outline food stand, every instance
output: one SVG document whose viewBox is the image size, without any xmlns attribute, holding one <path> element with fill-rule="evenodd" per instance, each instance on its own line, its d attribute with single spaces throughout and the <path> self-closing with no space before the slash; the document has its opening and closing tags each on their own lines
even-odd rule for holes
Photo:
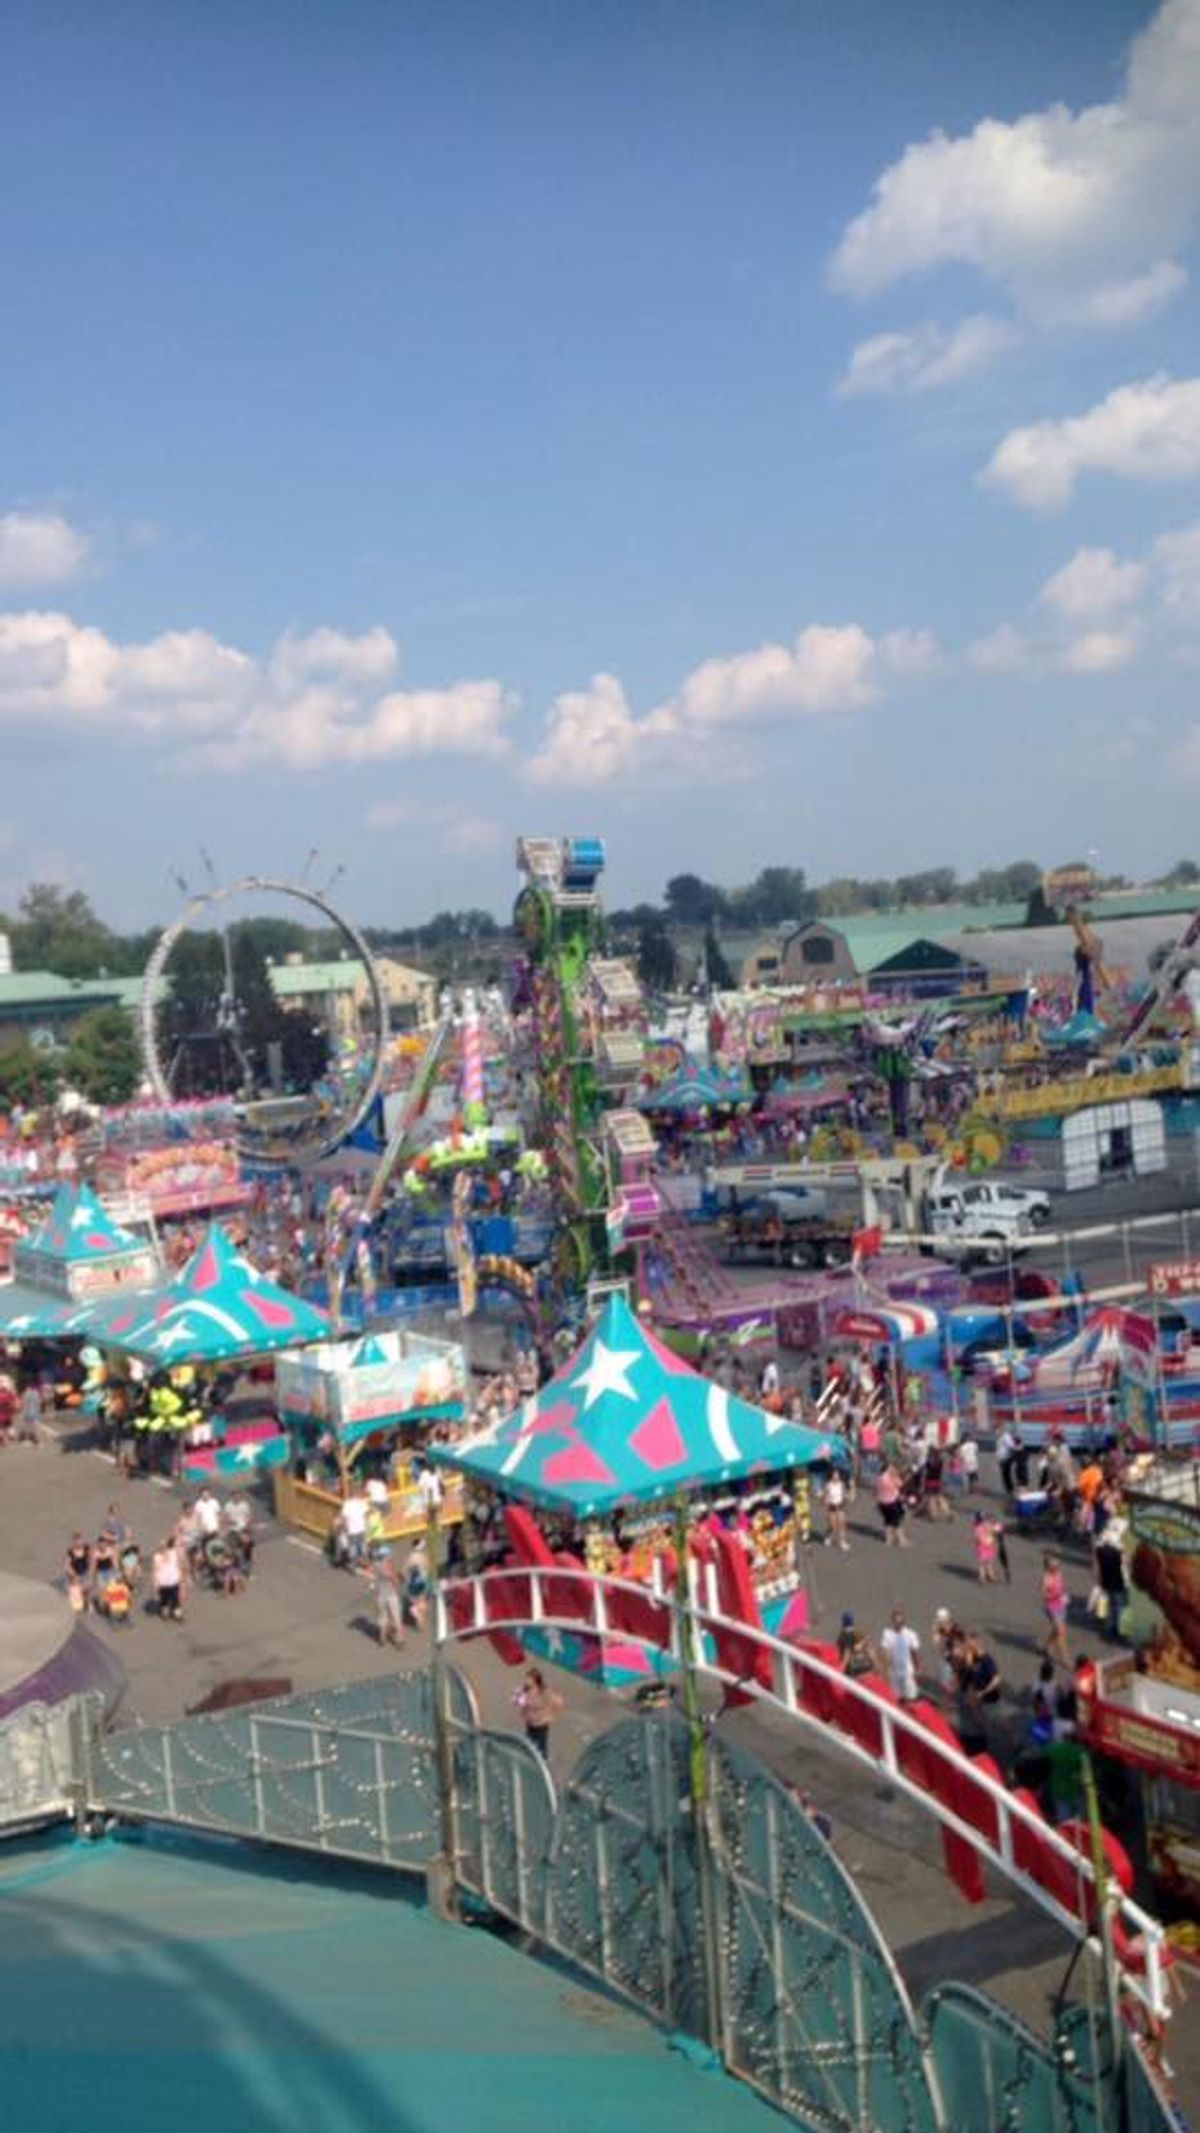
<svg viewBox="0 0 1200 2133">
<path fill-rule="evenodd" d="M 690 1550 L 702 1563 L 716 1531 L 736 1537 L 744 1558 L 746 1618 L 784 1635 L 808 1624 L 801 1552 L 809 1534 L 809 1468 L 846 1462 L 843 1443 L 749 1404 L 699 1375 L 661 1342 L 620 1296 L 613 1296 L 577 1353 L 524 1405 L 468 1439 L 430 1447 L 433 1461 L 464 1475 L 493 1501 L 540 1511 L 571 1551 L 555 1555 L 527 1511 L 507 1521 L 510 1544 L 541 1550 L 525 1559 L 576 1563 L 596 1573 L 644 1583 L 659 1594 L 665 1589 L 683 1520 Z M 614 1686 L 654 1671 L 650 1658 L 630 1643 L 556 1631 L 525 1635 L 530 1650 Z"/>
<path fill-rule="evenodd" d="M 276 1514 L 287 1523 L 326 1541 L 339 1517 L 356 1459 L 367 1450 L 388 1452 L 389 1507 L 383 1532 L 390 1541 L 422 1533 L 428 1513 L 417 1484 L 415 1462 L 434 1423 L 461 1420 L 466 1376 L 462 1347 L 398 1328 L 353 1341 L 325 1342 L 300 1354 L 282 1358 L 276 1369 L 276 1387 L 280 1416 L 294 1443 L 293 1471 L 277 1471 L 274 1478 Z M 463 1486 L 458 1476 L 449 1476 L 438 1520 L 444 1526 L 459 1524 L 463 1515 Z"/>
</svg>

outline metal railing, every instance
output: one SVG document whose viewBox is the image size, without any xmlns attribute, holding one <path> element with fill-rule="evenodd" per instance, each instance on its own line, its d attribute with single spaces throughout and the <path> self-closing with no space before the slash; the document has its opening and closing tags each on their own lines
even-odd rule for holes
<svg viewBox="0 0 1200 2133">
<path fill-rule="evenodd" d="M 641 1584 L 561 1567 L 521 1566 L 488 1572 L 441 1587 L 436 1595 L 438 1640 L 539 1626 L 648 1643 L 680 1663 L 680 1631 L 689 1639 L 695 1671 L 777 1709 L 866 1767 L 873 1769 L 1077 1940 L 1092 1941 L 1101 1902 L 1092 1861 L 1042 1816 L 965 1754 L 861 1677 L 849 1677 L 818 1655 L 723 1614 L 694 1595 L 686 1611 Z M 1103 1898 L 1124 1931 L 1125 1959 L 1118 1958 L 1124 1984 L 1159 2021 L 1171 2013 L 1164 1970 L 1164 1928 L 1108 1878 Z M 940 1796 L 935 1778 L 954 1788 L 954 1800 Z"/>
</svg>

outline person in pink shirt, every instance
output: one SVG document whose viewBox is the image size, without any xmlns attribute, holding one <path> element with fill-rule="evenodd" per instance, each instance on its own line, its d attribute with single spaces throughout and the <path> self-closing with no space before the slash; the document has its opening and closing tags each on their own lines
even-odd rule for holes
<svg viewBox="0 0 1200 2133">
<path fill-rule="evenodd" d="M 972 1537 L 979 1583 L 993 1583 L 997 1581 L 998 1539 L 995 1523 L 981 1510 L 973 1514 Z"/>
<path fill-rule="evenodd" d="M 1065 1578 L 1059 1558 L 1050 1552 L 1044 1556 L 1041 1586 L 1042 1604 L 1049 1625 L 1049 1631 L 1042 1648 L 1047 1657 L 1054 1659 L 1067 1669 L 1071 1663 L 1066 1642 L 1066 1627 L 1068 1608 L 1068 1594 Z"/>
</svg>

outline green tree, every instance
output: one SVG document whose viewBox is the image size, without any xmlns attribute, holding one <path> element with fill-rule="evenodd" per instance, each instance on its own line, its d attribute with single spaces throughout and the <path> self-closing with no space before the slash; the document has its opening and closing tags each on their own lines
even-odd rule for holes
<svg viewBox="0 0 1200 2133">
<path fill-rule="evenodd" d="M 668 880 L 665 890 L 665 902 L 668 916 L 677 924 L 705 926 L 722 913 L 726 904 L 724 892 L 716 885 L 705 881 L 695 873 L 683 873 Z"/>
<path fill-rule="evenodd" d="M 1194 861 L 1185 858 L 1178 861 L 1162 879 L 1162 886 L 1169 889 L 1187 887 L 1200 883 L 1200 868 Z"/>
<path fill-rule="evenodd" d="M 34 1047 L 22 1033 L 5 1039 L 0 1045 L 0 1108 L 8 1109 L 17 1103 L 26 1107 L 52 1101 L 57 1091 L 59 1080 L 55 1056 L 52 1052 Z"/>
<path fill-rule="evenodd" d="M 65 977 L 93 977 L 115 967 L 119 943 L 108 927 L 96 916 L 87 897 L 79 890 L 68 891 L 52 883 L 33 883 L 21 900 L 18 917 L 11 930 L 11 946 L 15 967 L 25 970 L 49 970 Z"/>
<path fill-rule="evenodd" d="M 637 971 L 641 982 L 651 990 L 661 992 L 671 991 L 676 975 L 676 952 L 663 920 L 659 916 L 654 923 L 644 925 L 639 929 L 637 949 Z"/>
<path fill-rule="evenodd" d="M 715 928 L 714 922 L 710 919 L 704 938 L 704 962 L 709 985 L 717 990 L 728 991 L 736 989 L 736 977 L 722 950 Z"/>
<path fill-rule="evenodd" d="M 99 1008 L 84 1016 L 74 1028 L 63 1062 L 63 1080 L 93 1102 L 102 1105 L 119 1105 L 132 1100 L 143 1078 L 143 1064 L 133 1019 L 125 1009 L 115 1005 Z"/>
</svg>

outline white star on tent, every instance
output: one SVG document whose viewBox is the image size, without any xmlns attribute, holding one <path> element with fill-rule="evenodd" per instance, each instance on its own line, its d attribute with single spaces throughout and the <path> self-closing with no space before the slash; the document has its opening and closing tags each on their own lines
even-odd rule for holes
<svg viewBox="0 0 1200 2133">
<path fill-rule="evenodd" d="M 235 1455 L 236 1464 L 250 1466 L 254 1464 L 257 1457 L 258 1447 L 252 1443 L 248 1443 L 236 1448 Z"/>
<path fill-rule="evenodd" d="M 70 1219 L 70 1228 L 75 1229 L 83 1228 L 95 1223 L 95 1216 L 86 1205 L 80 1204 L 73 1210 Z"/>
<path fill-rule="evenodd" d="M 639 1396 L 628 1381 L 631 1367 L 641 1360 L 641 1351 L 617 1351 L 608 1349 L 598 1338 L 594 1344 L 590 1364 L 571 1382 L 572 1388 L 585 1387 L 584 1411 L 588 1410 L 602 1395 L 611 1392 L 635 1401 Z"/>
</svg>

